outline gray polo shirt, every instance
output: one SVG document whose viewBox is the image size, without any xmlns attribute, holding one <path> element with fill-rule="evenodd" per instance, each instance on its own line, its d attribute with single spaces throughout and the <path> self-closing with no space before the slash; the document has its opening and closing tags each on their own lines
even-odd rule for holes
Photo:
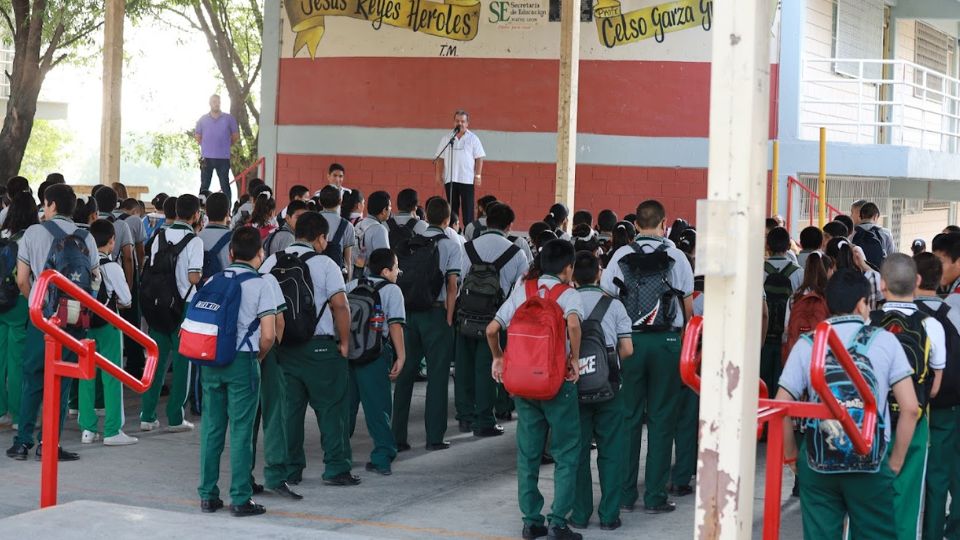
<svg viewBox="0 0 960 540">
<path fill-rule="evenodd" d="M 371 253 L 377 249 L 386 248 L 390 248 L 388 230 L 387 226 L 376 218 L 371 216 L 367 216 L 356 225 L 356 235 L 359 248 L 354 259 L 361 257 L 366 261 Z"/>
<path fill-rule="evenodd" d="M 390 216 L 399 226 L 403 227 L 407 225 L 409 221 L 413 220 L 416 221 L 413 230 L 414 235 L 423 234 L 429 226 L 427 222 L 407 213 L 405 214 L 401 214 Z"/>
<path fill-rule="evenodd" d="M 118 219 L 124 221 L 127 225 L 131 232 L 133 243 L 146 243 L 146 232 L 142 218 L 135 215 L 120 212 L 119 214 L 115 214 Z"/>
<path fill-rule="evenodd" d="M 478 234 L 478 229 L 485 229 L 487 226 L 487 220 L 486 216 L 484 216 L 477 219 L 477 220 L 466 225 L 463 235 L 465 239 L 469 241 L 474 239 Z M 477 221 L 482 226 L 477 228 Z"/>
<path fill-rule="evenodd" d="M 329 228 L 327 235 L 327 241 L 331 243 L 337 231 L 340 226 L 341 222 L 345 222 L 346 226 L 340 242 L 340 250 L 341 252 L 347 248 L 357 245 L 357 236 L 355 228 L 349 221 L 344 219 L 337 212 L 325 210 L 319 213 L 327 220 Z"/>
<path fill-rule="evenodd" d="M 336 336 L 332 312 L 329 306 L 323 305 L 337 295 L 345 291 L 342 271 L 333 260 L 328 257 L 320 255 L 311 258 L 307 263 L 312 281 L 317 312 L 323 311 L 315 330 L 315 336 Z M 315 251 L 312 247 L 300 242 L 296 242 L 283 251 L 300 255 Z M 261 274 L 268 274 L 276 266 L 277 254 L 268 257 L 261 266 L 259 270 Z"/>
<path fill-rule="evenodd" d="M 232 234 L 229 228 L 223 225 L 215 224 L 210 224 L 200 231 L 199 236 L 202 241 L 205 252 L 212 250 L 219 241 L 225 236 Z M 230 246 L 230 241 L 226 241 L 222 249 L 218 255 L 222 268 L 227 268 L 230 264 L 229 252 Z"/>
<path fill-rule="evenodd" d="M 525 282 L 520 282 L 497 312 L 495 319 L 503 328 L 507 328 L 516 312 L 527 299 L 525 287 Z M 573 287 L 561 294 L 557 301 L 563 311 L 565 317 L 575 314 L 582 320 L 584 316 L 584 310 L 580 295 Z M 557 277 L 550 275 L 543 275 L 538 280 L 538 287 L 545 287 L 549 290 L 562 282 Z"/>
<path fill-rule="evenodd" d="M 632 322 L 622 302 L 614 297 L 601 322 L 604 331 L 605 343 L 607 347 L 616 348 L 619 338 L 630 338 L 632 334 Z M 583 307 L 583 319 L 588 318 L 602 297 L 609 296 L 598 286 L 589 285 L 577 288 Z"/>
<path fill-rule="evenodd" d="M 389 337 L 389 325 L 394 324 L 405 325 L 405 309 L 403 293 L 399 287 L 395 283 L 391 283 L 382 287 L 379 293 L 387 324 L 383 326 L 383 337 Z M 346 291 L 348 293 L 355 289 L 360 281 L 355 279 L 346 284 Z M 385 281 L 383 277 L 372 276 L 368 278 L 373 282 L 375 286 Z"/>
<path fill-rule="evenodd" d="M 445 278 L 451 275 L 459 276 L 461 271 L 462 261 L 462 255 L 459 244 L 447 237 L 444 230 L 431 226 L 421 235 L 428 238 L 439 237 L 444 237 L 436 243 L 439 253 L 440 269 Z M 437 299 L 438 302 L 445 302 L 446 298 L 446 280 L 444 280 L 444 284 Z"/>
<path fill-rule="evenodd" d="M 960 312 L 960 279 L 958 279 L 952 283 L 949 289 L 949 295 L 943 300 L 953 308 L 959 312 Z"/>
<path fill-rule="evenodd" d="M 264 281 L 258 276 L 241 284 L 241 297 L 237 323 L 237 352 L 259 352 L 260 326 L 249 336 L 249 343 L 243 342 L 250 326 L 254 321 L 277 313 L 275 297 L 272 288 L 264 285 Z M 234 263 L 226 268 L 239 274 L 250 273 L 256 273 L 255 269 L 246 263 Z"/>
<path fill-rule="evenodd" d="M 481 260 L 488 263 L 495 261 L 509 249 L 513 244 L 508 240 L 503 232 L 495 229 L 489 229 L 472 242 Z M 505 296 L 509 296 L 514 284 L 529 270 L 529 261 L 520 249 L 500 271 L 500 284 Z M 468 276 L 472 264 L 465 250 L 462 257 L 463 276 Z"/>
<path fill-rule="evenodd" d="M 295 236 L 286 223 L 284 225 L 269 234 L 264 240 L 263 246 L 267 256 L 271 255 L 275 253 L 286 249 L 295 242 Z"/>
<path fill-rule="evenodd" d="M 111 213 L 103 212 L 98 212 L 98 219 L 113 219 L 113 224 L 115 231 L 115 246 L 112 255 L 113 260 L 120 261 L 121 249 L 127 246 L 133 246 L 134 240 L 130 228 L 124 220 L 115 218 Z"/>
<path fill-rule="evenodd" d="M 120 264 L 112 260 L 100 266 L 100 275 L 104 285 L 107 296 L 111 297 L 115 292 L 118 306 L 129 306 L 132 302 L 132 295 L 127 283 L 123 269 Z"/>
<path fill-rule="evenodd" d="M 179 293 L 187 302 L 191 300 L 196 290 L 195 286 L 191 284 L 188 277 L 190 273 L 202 273 L 203 267 L 203 256 L 204 242 L 195 235 L 188 243 L 178 257 L 175 271 L 175 275 Z M 193 228 L 184 222 L 178 221 L 164 230 L 167 242 L 178 244 L 188 234 L 193 234 Z M 152 242 L 149 256 L 152 262 L 154 256 L 159 250 L 159 235 L 156 241 Z"/>
<path fill-rule="evenodd" d="M 44 269 L 54 240 L 52 236 L 47 230 L 42 223 L 29 226 L 18 242 L 18 259 L 31 267 L 31 286 Z M 85 243 L 89 252 L 90 261 L 93 269 L 99 268 L 99 253 L 93 236 L 87 231 Z M 68 217 L 57 215 L 51 221 L 67 234 L 71 234 L 78 229 L 77 225 Z"/>
</svg>

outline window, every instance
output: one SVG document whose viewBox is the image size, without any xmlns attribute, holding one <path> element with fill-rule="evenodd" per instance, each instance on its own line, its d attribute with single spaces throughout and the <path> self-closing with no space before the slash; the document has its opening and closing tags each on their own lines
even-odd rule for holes
<svg viewBox="0 0 960 540">
<path fill-rule="evenodd" d="M 940 74 L 946 74 L 950 71 L 949 62 L 956 45 L 953 39 L 949 35 L 921 22 L 917 22 L 915 38 L 915 63 Z M 948 89 L 944 88 L 944 78 L 927 72 L 926 81 L 926 92 L 924 92 L 924 72 L 918 70 L 914 75 L 915 84 L 920 87 L 914 89 L 915 97 L 923 98 L 926 93 L 926 98 L 931 102 L 942 103 L 944 99 L 943 95 Z"/>
<path fill-rule="evenodd" d="M 871 59 L 878 60 L 883 58 L 884 0 L 835 0 L 834 11 L 833 46 L 834 57 L 838 59 Z M 853 62 L 835 62 L 834 67 L 835 73 L 852 77 L 860 76 L 858 64 Z M 879 79 L 883 76 L 881 64 L 872 63 L 864 65 L 862 77 L 872 79 Z"/>
</svg>

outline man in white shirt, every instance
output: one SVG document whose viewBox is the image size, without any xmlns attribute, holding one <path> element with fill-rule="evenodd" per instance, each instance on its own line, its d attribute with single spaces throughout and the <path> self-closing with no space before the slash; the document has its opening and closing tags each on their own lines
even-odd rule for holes
<svg viewBox="0 0 960 540">
<path fill-rule="evenodd" d="M 458 110 L 455 114 L 455 133 L 452 138 L 443 137 L 437 149 L 438 158 L 435 162 L 437 183 L 445 186 L 446 195 L 451 204 L 452 214 L 456 215 L 462 206 L 462 223 L 468 224 L 474 221 L 474 201 L 475 187 L 480 187 L 482 182 L 481 174 L 485 152 L 479 139 L 473 132 L 468 130 L 469 115 L 466 111 Z"/>
</svg>

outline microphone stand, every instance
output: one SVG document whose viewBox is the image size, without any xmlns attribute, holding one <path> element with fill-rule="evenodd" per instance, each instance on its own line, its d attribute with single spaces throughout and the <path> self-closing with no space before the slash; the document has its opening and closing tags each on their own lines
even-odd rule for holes
<svg viewBox="0 0 960 540">
<path fill-rule="evenodd" d="M 452 185 L 454 180 L 453 175 L 454 170 L 453 168 L 454 152 L 453 152 L 455 140 L 457 135 L 460 131 L 460 126 L 456 126 L 452 131 L 452 134 L 448 142 L 433 159 L 434 166 L 445 151 L 450 147 L 450 182 L 446 183 L 444 190 L 447 196 L 447 200 L 452 204 Z"/>
</svg>

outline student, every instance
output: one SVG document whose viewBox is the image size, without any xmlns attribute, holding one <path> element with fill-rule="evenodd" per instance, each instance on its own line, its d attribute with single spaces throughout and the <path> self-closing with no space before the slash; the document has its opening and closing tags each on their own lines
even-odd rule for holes
<svg viewBox="0 0 960 540">
<path fill-rule="evenodd" d="M 343 186 L 345 175 L 345 170 L 344 166 L 338 163 L 332 163 L 328 168 L 328 173 L 327 178 L 328 184 L 337 188 L 342 198 L 347 194 L 351 193 L 351 190 Z"/>
<path fill-rule="evenodd" d="M 852 221 L 854 227 L 859 226 L 863 221 L 861 217 L 861 210 L 868 202 L 864 199 L 858 199 L 851 204 L 850 214 L 849 215 Z"/>
<path fill-rule="evenodd" d="M 570 241 L 570 236 L 567 232 L 569 211 L 567 207 L 562 203 L 554 203 L 549 210 L 543 221 L 549 225 L 552 231 L 554 231 L 558 238 Z"/>
<path fill-rule="evenodd" d="M 230 236 L 228 209 L 229 200 L 225 194 L 218 192 L 210 195 L 207 201 L 207 215 L 209 219 L 208 225 L 204 227 L 198 235 L 202 241 L 205 254 L 214 250 L 219 246 L 219 250 L 213 254 L 219 261 L 219 268 L 224 269 L 230 265 L 229 251 L 230 247 L 230 240 L 226 239 Z"/>
<path fill-rule="evenodd" d="M 395 284 L 399 274 L 397 258 L 389 248 L 380 248 L 370 254 L 368 267 L 369 277 L 353 280 L 345 285 L 348 295 L 366 281 L 370 282 L 379 295 L 382 321 L 382 346 L 379 356 L 374 360 L 363 365 L 350 363 L 350 437 L 354 433 L 359 405 L 363 404 L 366 426 L 374 444 L 365 470 L 387 476 L 392 474 L 391 464 L 397 453 L 397 446 L 390 427 L 391 397 L 390 382 L 396 380 L 405 363 L 404 330 L 406 317 L 402 292 Z"/>
<path fill-rule="evenodd" d="M 99 278 L 99 261 L 95 239 L 85 231 L 80 231 L 70 218 L 78 201 L 71 186 L 64 184 L 56 184 L 48 187 L 44 194 L 44 222 L 29 226 L 18 241 L 17 270 L 16 281 L 22 295 L 28 300 L 36 278 L 47 268 L 47 263 L 55 248 L 55 235 L 74 235 L 80 238 L 86 246 L 89 257 L 91 281 Z M 17 460 L 26 460 L 34 441 L 34 430 L 43 395 L 45 360 L 44 335 L 28 318 L 24 346 L 21 391 L 18 429 L 11 448 L 7 450 L 7 456 Z M 61 381 L 61 415 L 60 428 L 62 432 L 65 421 L 71 384 L 68 379 Z M 78 454 L 58 448 L 58 461 L 72 461 L 79 458 Z M 67 328 L 71 334 L 81 340 L 86 333 L 75 328 Z M 64 362 L 76 358 L 72 352 L 64 351 Z M 36 456 L 41 457 L 42 445 L 37 445 Z"/>
<path fill-rule="evenodd" d="M 580 451 L 575 500 L 569 521 L 570 527 L 585 528 L 593 512 L 593 485 L 591 474 L 590 446 L 592 441 L 597 441 L 597 462 L 601 488 L 601 497 L 598 513 L 601 530 L 614 530 L 620 527 L 620 502 L 625 461 L 627 434 L 623 426 L 624 416 L 622 396 L 619 391 L 620 375 L 618 370 L 611 370 L 611 383 L 615 392 L 613 399 L 599 403 L 580 403 L 579 409 L 580 423 Z M 608 296 L 599 286 L 601 271 L 598 256 L 588 252 L 579 252 L 576 256 L 573 275 L 582 304 L 584 317 L 590 318 L 603 298 L 609 303 L 601 320 L 606 348 L 617 360 L 615 367 L 619 367 L 619 358 L 629 358 L 633 353 L 631 321 L 622 303 L 617 299 Z M 583 376 L 583 365 L 579 374 Z"/>
<path fill-rule="evenodd" d="M 146 238 L 145 242 L 150 240 L 165 221 L 165 215 L 163 210 L 165 202 L 168 197 L 166 193 L 160 193 L 152 199 L 151 203 L 153 207 L 153 211 L 145 215 L 142 220 L 146 234 Z"/>
<path fill-rule="evenodd" d="M 820 250 L 825 250 L 827 245 L 831 239 L 835 238 L 846 239 L 849 233 L 848 229 L 844 223 L 837 221 L 832 221 L 825 224 L 822 233 L 823 238 L 821 244 Z"/>
<path fill-rule="evenodd" d="M 328 240 L 327 254 L 338 263 L 348 280 L 352 279 L 353 271 L 353 264 L 346 264 L 352 260 L 354 246 L 357 242 L 357 237 L 354 225 L 349 220 L 338 215 L 337 210 L 341 205 L 341 192 L 334 186 L 326 186 L 319 193 L 319 203 L 322 209 L 320 215 L 326 219 L 330 233 Z M 356 190 L 354 194 L 360 194 Z M 348 192 L 347 197 L 352 195 Z"/>
<path fill-rule="evenodd" d="M 117 195 L 113 188 L 101 184 L 93 195 L 96 200 L 98 208 L 98 217 L 110 221 L 113 225 L 116 233 L 115 240 L 116 247 L 111 255 L 111 259 L 121 264 L 127 282 L 128 288 L 132 288 L 134 284 L 134 276 L 136 265 L 134 240 L 133 235 L 126 221 L 118 219 L 112 214 L 117 207 L 118 201 Z"/>
<path fill-rule="evenodd" d="M 601 259 L 602 267 L 607 268 L 614 253 L 622 247 L 631 243 L 636 236 L 636 230 L 633 222 L 621 221 L 616 224 L 612 232 L 610 248 L 606 251 Z"/>
<path fill-rule="evenodd" d="M 241 197 L 240 203 L 231 217 L 231 223 L 234 228 L 247 223 L 253 211 L 255 200 L 260 191 L 265 185 L 264 181 L 258 178 L 254 178 L 249 181 L 247 185 L 247 190 L 246 197 Z"/>
<path fill-rule="evenodd" d="M 419 203 L 417 191 L 409 188 L 399 191 L 397 198 L 397 210 L 386 222 L 391 246 L 398 244 L 400 239 L 408 239 L 424 233 L 429 226 L 426 222 L 418 218 L 416 211 Z"/>
<path fill-rule="evenodd" d="M 851 449 L 838 448 L 831 444 L 822 420 L 807 420 L 805 436 L 799 448 L 793 434 L 791 418 L 784 418 L 784 456 L 803 486 L 800 492 L 804 539 L 842 538 L 845 518 L 849 518 L 851 537 L 876 539 L 896 537 L 894 498 L 894 479 L 901 470 L 920 414 L 911 378 L 912 370 L 896 337 L 886 331 L 864 324 L 869 315 L 868 298 L 871 288 L 861 273 L 850 269 L 840 269 L 828 282 L 826 295 L 832 316 L 829 321 L 841 340 L 861 356 L 858 368 L 871 371 L 879 415 L 876 436 L 871 454 L 865 457 L 853 453 Z M 810 337 L 799 340 L 791 351 L 779 381 L 780 387 L 775 399 L 795 401 L 806 395 L 816 395 L 810 383 L 812 341 Z M 891 391 L 902 408 L 893 444 L 887 397 Z M 813 468 L 811 462 L 818 464 L 824 459 L 830 459 L 831 474 L 825 474 Z M 826 450 L 818 454 L 810 445 L 814 443 Z"/>
<path fill-rule="evenodd" d="M 276 201 L 271 197 L 262 192 L 256 198 L 253 211 L 250 217 L 250 225 L 256 228 L 259 232 L 261 237 L 261 241 L 266 240 L 271 233 L 278 228 L 275 221 L 276 211 Z"/>
<path fill-rule="evenodd" d="M 362 276 L 366 262 L 372 252 L 378 249 L 390 247 L 388 230 L 384 223 L 390 216 L 392 209 L 390 195 L 384 191 L 378 191 L 371 194 L 367 203 L 368 215 L 356 225 L 355 231 L 357 237 L 358 249 L 354 257 L 354 276 Z"/>
<path fill-rule="evenodd" d="M 305 203 L 309 200 L 310 196 L 309 188 L 298 184 L 291 187 L 288 193 L 289 198 L 289 202 L 297 201 L 301 201 Z M 279 214 L 280 220 L 286 219 L 287 215 L 289 211 L 287 207 L 284 207 Z"/>
<path fill-rule="evenodd" d="M 612 239 L 612 235 L 618 220 L 616 213 L 608 209 L 604 209 L 597 215 L 597 229 L 599 236 L 602 249 L 606 252 L 610 250 Z"/>
<path fill-rule="evenodd" d="M 264 514 L 265 508 L 252 500 L 252 485 L 249 480 L 252 456 L 252 432 L 259 394 L 260 378 L 260 363 L 269 351 L 276 338 L 276 304 L 272 288 L 263 286 L 262 279 L 254 278 L 241 283 L 241 295 L 237 325 L 245 330 L 237 335 L 237 354 L 233 362 L 225 366 L 205 366 L 201 373 L 204 427 L 200 437 L 200 477 L 198 492 L 203 513 L 213 513 L 224 506 L 217 486 L 220 473 L 220 460 L 223 450 L 227 431 L 230 431 L 231 515 L 241 517 Z M 241 227 L 232 234 L 230 249 L 232 263 L 227 269 L 238 274 L 256 273 L 263 257 L 259 233 L 251 227 Z M 211 279 L 226 279 L 221 273 Z M 250 334 L 247 328 L 255 328 Z"/>
<path fill-rule="evenodd" d="M 562 293 L 557 300 L 565 318 L 570 354 L 565 381 L 555 397 L 547 402 L 520 398 L 515 398 L 518 415 L 517 436 L 517 473 L 520 510 L 523 516 L 523 538 L 536 538 L 548 535 L 552 538 L 580 540 L 582 535 L 572 532 L 568 526 L 568 517 L 573 507 L 577 485 L 577 478 L 581 455 L 581 437 L 579 421 L 577 382 L 579 375 L 579 358 L 581 333 L 580 322 L 583 317 L 583 308 L 579 293 L 573 288 Z M 539 289 L 548 291 L 557 285 L 570 283 L 573 276 L 575 257 L 572 245 L 567 241 L 555 240 L 545 244 L 539 255 L 539 268 L 530 272 L 523 281 L 536 280 Z M 525 287 L 517 286 L 486 329 L 486 341 L 493 358 L 491 370 L 494 381 L 502 383 L 504 367 L 504 355 L 500 341 L 500 331 L 508 328 L 515 313 L 527 299 Z M 551 454 L 556 463 L 554 471 L 554 501 L 546 521 L 542 513 L 543 497 L 538 488 L 539 471 L 549 428 L 551 435 Z"/>
<path fill-rule="evenodd" d="M 601 278 L 601 284 L 605 291 L 623 299 L 629 315 L 634 322 L 632 337 L 634 354 L 623 362 L 623 395 L 625 406 L 625 424 L 630 435 L 627 456 L 627 472 L 621 504 L 624 510 L 632 512 L 639 497 L 637 486 L 642 423 L 646 417 L 648 436 L 644 504 L 646 513 L 654 514 L 674 511 L 676 505 L 668 500 L 666 488 L 670 470 L 671 452 L 677 416 L 678 390 L 681 386 L 679 371 L 680 336 L 686 317 L 692 310 L 693 274 L 686 256 L 674 247 L 670 247 L 665 238 L 666 210 L 659 201 L 649 200 L 638 204 L 636 222 L 638 236 L 634 241 L 615 252 Z M 654 310 L 625 291 L 638 287 L 640 274 L 622 258 L 640 252 L 663 251 L 673 262 L 668 271 L 660 273 L 660 278 L 670 285 L 671 291 L 667 309 L 660 310 L 654 320 L 644 320 L 645 315 Z M 623 266 L 631 271 L 626 277 Z"/>
<path fill-rule="evenodd" d="M 513 286 L 528 271 L 529 263 L 518 247 L 506 237 L 515 219 L 514 211 L 508 204 L 498 203 L 488 209 L 487 230 L 474 240 L 465 244 L 466 255 L 463 259 L 463 280 L 460 291 L 461 303 L 458 309 L 458 324 L 456 332 L 455 359 L 455 394 L 456 414 L 461 433 L 473 432 L 477 437 L 495 437 L 503 434 L 503 428 L 496 423 L 494 409 L 497 393 L 497 387 L 489 376 L 492 358 L 482 334 L 472 333 L 469 337 L 465 334 L 464 305 L 462 299 L 471 286 L 471 268 L 477 266 L 498 268 L 501 298 L 490 298 L 491 302 L 484 302 L 491 312 L 484 312 L 474 319 L 485 327 L 487 320 L 492 320 L 503 299 L 508 298 Z"/>
<path fill-rule="evenodd" d="M 677 421 L 674 438 L 674 464 L 671 470 L 669 493 L 677 497 L 683 497 L 694 493 L 694 488 L 691 484 L 696 472 L 697 467 L 700 395 L 683 384 L 678 406 Z M 676 247 L 686 255 L 694 272 L 694 291 L 692 295 L 692 316 L 703 316 L 704 302 L 703 291 L 705 283 L 703 275 L 696 274 L 695 258 L 696 240 L 696 229 L 689 226 L 677 235 Z M 764 322 L 767 314 L 765 302 L 761 302 L 764 307 Z"/>
<path fill-rule="evenodd" d="M 852 240 L 854 244 L 864 250 L 865 256 L 870 264 L 879 267 L 885 258 L 898 251 L 894 245 L 891 233 L 877 224 L 880 217 L 880 211 L 876 204 L 868 202 L 860 209 L 860 223 L 856 225 Z"/>
<path fill-rule="evenodd" d="M 358 189 L 354 189 L 341 196 L 342 204 L 339 212 L 343 218 L 347 219 L 351 225 L 355 226 L 363 219 L 365 210 L 365 199 L 362 192 Z"/>
<path fill-rule="evenodd" d="M 264 241 L 264 245 L 265 255 L 268 256 L 285 249 L 295 241 L 295 236 L 294 232 L 297 218 L 307 210 L 307 203 L 298 199 L 293 199 L 285 209 L 286 215 L 282 218 L 282 225 L 270 233 Z"/>
<path fill-rule="evenodd" d="M 881 277 L 879 272 L 868 265 L 861 250 L 846 239 L 834 238 L 828 242 L 825 253 L 834 260 L 837 269 L 853 269 L 863 273 L 871 287 L 871 293 L 869 304 L 872 310 L 877 308 L 884 300 L 881 288 Z"/>
<path fill-rule="evenodd" d="M 850 216 L 840 214 L 834 217 L 834 221 L 841 223 L 845 226 L 848 232 L 846 239 L 851 240 L 856 230 L 856 226 L 853 220 Z"/>
<path fill-rule="evenodd" d="M 768 389 L 775 388 L 782 364 L 782 349 L 785 337 L 786 311 L 791 297 L 798 291 L 803 280 L 803 269 L 786 256 L 790 245 L 789 233 L 783 227 L 775 227 L 767 235 L 767 249 L 770 254 L 764 265 L 764 291 L 770 316 L 767 334 L 761 351 L 760 374 Z"/>
<path fill-rule="evenodd" d="M 166 410 L 168 422 L 167 432 L 181 432 L 194 430 L 194 425 L 184 418 L 184 406 L 186 402 L 190 368 L 188 361 L 179 355 L 179 329 L 168 332 L 151 326 L 149 335 L 159 346 L 159 359 L 154 380 L 150 388 L 143 394 L 140 417 L 140 431 L 152 431 L 158 429 L 160 425 L 156 410 L 168 365 L 173 362 L 173 375 Z M 173 245 L 164 247 L 171 250 L 186 240 L 182 249 L 176 257 L 175 271 L 176 295 L 186 303 L 190 301 L 202 276 L 204 242 L 192 232 L 200 216 L 199 198 L 186 193 L 175 200 L 177 220 L 151 243 L 146 268 L 151 266 L 157 258 L 163 241 Z M 145 274 L 142 292 L 150 285 Z M 182 311 L 179 315 L 181 321 L 183 317 Z"/>
<path fill-rule="evenodd" d="M 486 208 L 491 204 L 497 202 L 497 198 L 493 195 L 486 195 L 477 200 L 477 210 L 478 216 L 476 220 L 466 225 L 463 236 L 468 241 L 473 240 L 485 231 L 487 227 L 486 218 Z"/>
<path fill-rule="evenodd" d="M 802 268 L 806 268 L 806 261 L 808 256 L 815 251 L 820 250 L 823 243 L 824 234 L 819 228 L 812 226 L 808 226 L 801 231 L 800 236 L 800 244 L 801 250 L 797 255 L 797 264 Z"/>
<path fill-rule="evenodd" d="M 458 289 L 458 281 L 462 264 L 460 246 L 446 237 L 444 230 L 449 223 L 450 204 L 438 197 L 427 202 L 427 220 L 431 226 L 420 236 L 433 240 L 435 247 L 426 246 L 417 249 L 427 256 L 436 248 L 439 265 L 432 270 L 442 276 L 442 284 L 432 306 L 426 310 L 417 310 L 406 305 L 406 324 L 404 328 L 404 343 L 408 357 L 415 361 L 406 362 L 396 381 L 393 405 L 392 428 L 399 452 L 410 449 L 407 434 L 408 420 L 414 384 L 419 367 L 417 359 L 425 357 L 427 380 L 424 420 L 426 428 L 426 450 L 441 450 L 449 448 L 450 443 L 444 440 L 447 424 L 449 366 L 454 350 L 453 327 Z M 410 298 L 405 295 L 405 299 L 408 303 Z"/>
<path fill-rule="evenodd" d="M 318 321 L 312 337 L 302 344 L 281 340 L 277 352 L 277 360 L 284 376 L 285 392 L 283 415 L 286 421 L 287 453 L 286 475 L 281 479 L 290 485 L 300 484 L 306 463 L 304 448 L 304 423 L 307 404 L 313 408 L 321 434 L 324 462 L 323 482 L 328 485 L 351 486 L 360 484 L 360 477 L 351 474 L 351 452 L 346 423 L 349 403 L 347 354 L 350 336 L 350 314 L 344 288 L 343 276 L 333 260 L 317 255 L 327 247 L 328 222 L 316 212 L 306 212 L 298 218 L 295 233 L 298 240 L 283 252 L 295 255 L 307 266 L 312 284 L 315 311 Z M 277 265 L 279 253 L 267 258 L 259 269 L 262 274 L 270 273 Z M 284 326 L 289 328 L 297 315 L 295 306 L 288 306 L 284 316 Z M 265 479 L 267 488 L 278 490 L 281 484 L 278 480 L 275 488 L 268 475 Z"/>
<path fill-rule="evenodd" d="M 941 287 L 945 292 L 944 298 L 945 302 L 955 308 L 960 309 L 960 233 L 942 233 L 934 237 L 931 246 L 933 252 L 942 262 L 942 272 Z"/>
</svg>

